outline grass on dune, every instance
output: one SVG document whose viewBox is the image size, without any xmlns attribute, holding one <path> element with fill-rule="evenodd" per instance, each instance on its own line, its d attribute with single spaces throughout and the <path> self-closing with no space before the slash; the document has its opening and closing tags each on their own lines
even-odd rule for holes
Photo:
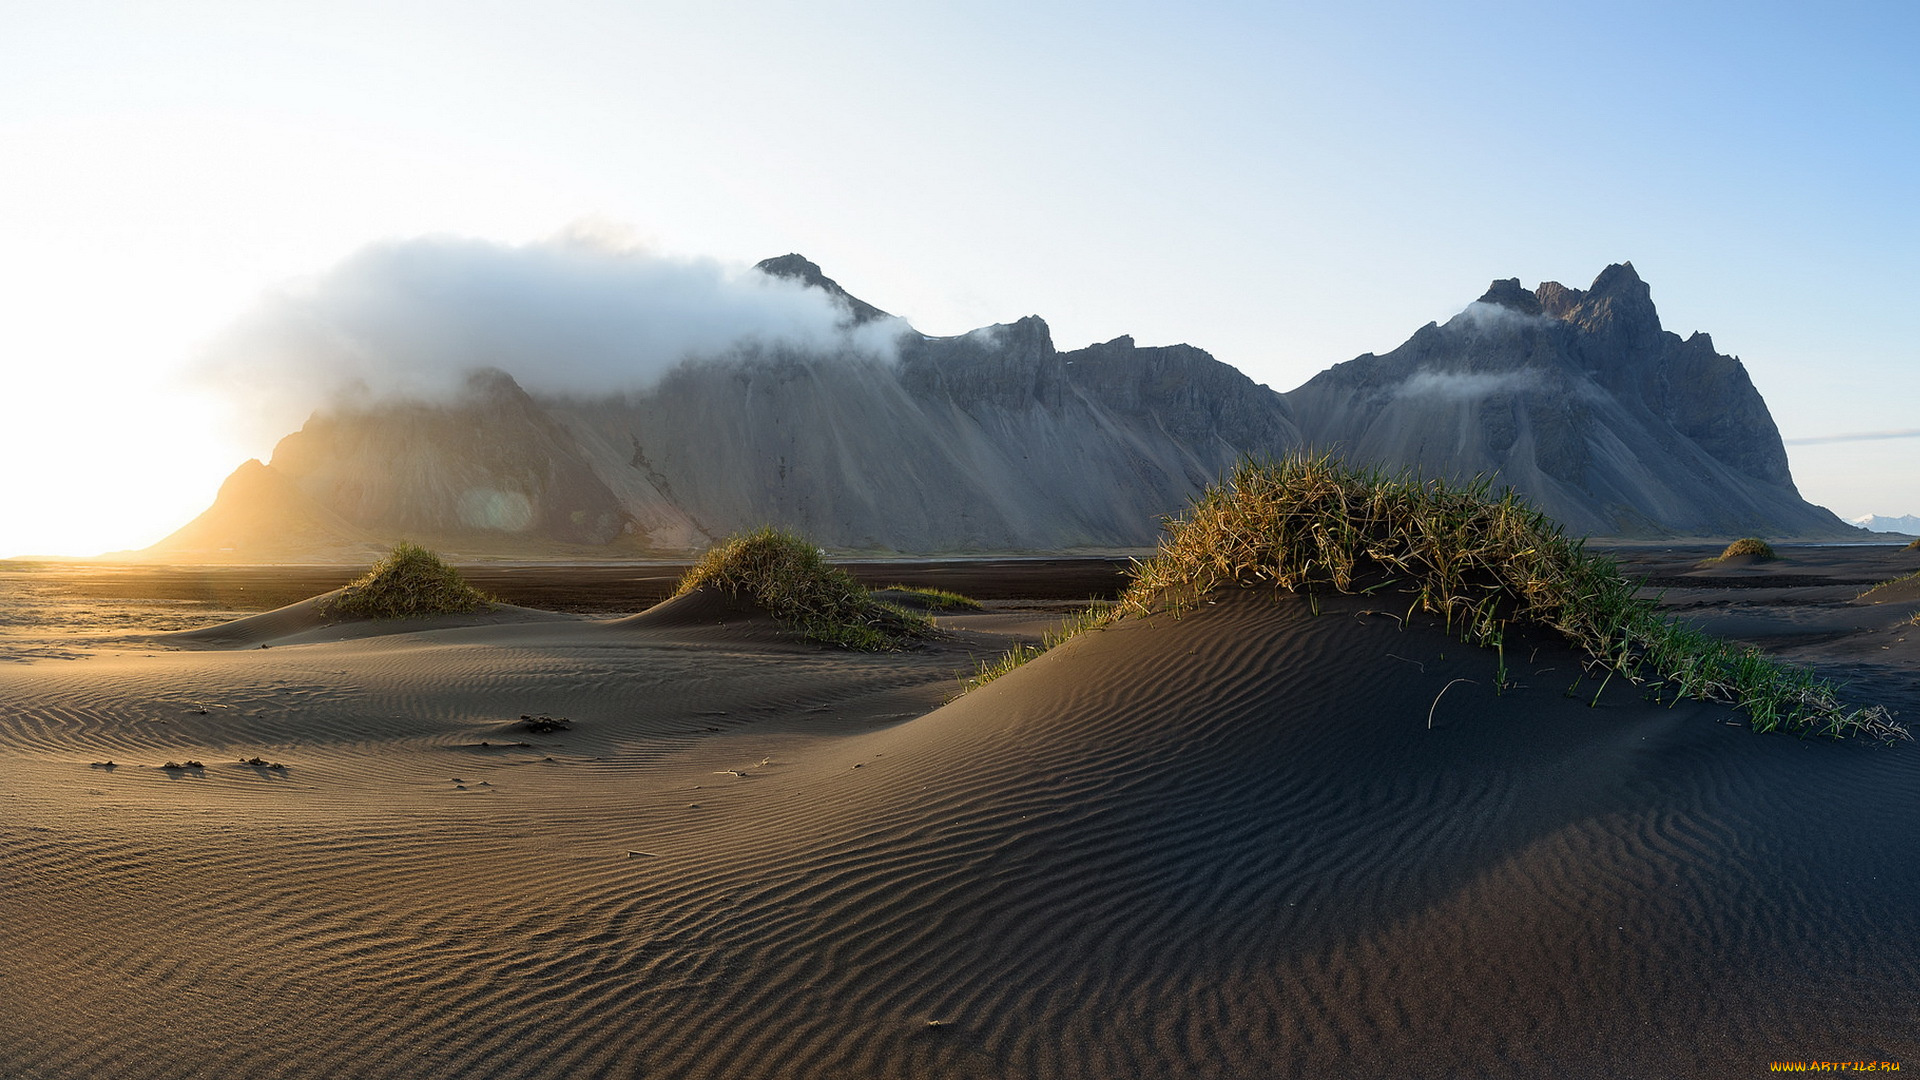
<svg viewBox="0 0 1920 1080">
<path fill-rule="evenodd" d="M 1519 623 L 1550 627 L 1589 655 L 1595 672 L 1645 685 L 1653 696 L 1723 702 L 1747 712 L 1753 730 L 1899 738 L 1908 735 L 1882 707 L 1848 709 L 1828 681 L 1770 659 L 1752 647 L 1727 643 L 1662 615 L 1607 558 L 1590 554 L 1551 520 L 1510 491 L 1493 498 L 1485 481 L 1464 486 L 1355 471 L 1326 456 L 1245 464 L 1201 495 L 1187 514 L 1171 523 L 1155 557 L 1134 565 L 1132 584 L 1113 608 L 1086 622 L 1085 629 L 1121 618 L 1189 609 L 1211 590 L 1227 586 L 1372 592 L 1388 589 L 1411 594 L 1411 607 L 1437 614 L 1467 641 L 1499 650 L 1509 628 Z"/>
<path fill-rule="evenodd" d="M 1748 537 L 1736 540 L 1729 544 L 1718 557 L 1718 561 L 1724 561 L 1745 556 L 1750 556 L 1762 560 L 1773 560 L 1777 558 L 1777 554 L 1770 544 L 1758 538 Z"/>
<path fill-rule="evenodd" d="M 1920 538 L 1917 538 L 1907 544 L 1904 550 L 1913 551 L 1920 551 Z"/>
<path fill-rule="evenodd" d="M 355 617 L 388 619 L 482 612 L 493 606 L 494 598 L 470 586 L 459 573 L 435 553 L 419 545 L 402 541 L 373 565 L 369 571 L 320 604 L 321 613 L 329 617 Z"/>
<path fill-rule="evenodd" d="M 1862 592 L 1856 599 L 1875 603 L 1884 602 L 1879 598 L 1881 593 L 1890 595 L 1907 591 L 1903 587 L 1911 583 L 1920 582 L 1920 570 L 1901 577 L 1882 582 Z M 1920 612 L 1917 612 L 1906 621 L 1908 625 L 1920 626 Z"/>
<path fill-rule="evenodd" d="M 876 591 L 904 594 L 930 610 L 939 611 L 982 611 L 982 605 L 976 600 L 953 591 L 938 588 L 910 586 L 902 584 L 893 584 Z"/>
<path fill-rule="evenodd" d="M 770 527 L 731 537 L 711 550 L 682 577 L 675 595 L 682 595 L 706 585 L 766 607 L 778 620 L 810 640 L 855 650 L 876 651 L 898 648 L 927 631 L 927 621 L 902 609 L 876 600 L 844 570 L 829 565 L 818 548 L 797 534 Z"/>
<path fill-rule="evenodd" d="M 1040 644 L 1020 644 L 996 660 L 982 663 L 974 677 L 965 681 L 961 693 L 983 686 L 1022 666 L 1060 644 L 1085 631 L 1105 625 L 1112 620 L 1114 608 L 1096 601 L 1087 608 L 1069 617 L 1058 626 L 1044 633 Z"/>
</svg>

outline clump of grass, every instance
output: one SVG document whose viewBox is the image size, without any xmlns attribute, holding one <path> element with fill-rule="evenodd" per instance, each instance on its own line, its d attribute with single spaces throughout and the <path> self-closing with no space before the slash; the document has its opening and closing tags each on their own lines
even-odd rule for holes
<svg viewBox="0 0 1920 1080">
<path fill-rule="evenodd" d="M 903 584 L 887 585 L 879 591 L 903 594 L 930 610 L 943 611 L 979 611 L 984 609 L 978 601 L 953 591 L 937 588 L 908 586 Z"/>
<path fill-rule="evenodd" d="M 712 549 L 683 576 L 675 595 L 682 595 L 702 586 L 712 586 L 732 596 L 749 599 L 768 609 L 777 619 L 810 640 L 856 650 L 875 651 L 898 648 L 927 631 L 927 620 L 876 600 L 844 570 L 828 565 L 819 549 L 805 539 L 786 530 L 768 527 L 735 536 Z"/>
<path fill-rule="evenodd" d="M 367 572 L 321 604 L 321 613 L 331 618 L 340 616 L 391 619 L 488 611 L 495 599 L 471 587 L 459 573 L 430 550 L 403 540 Z"/>
<path fill-rule="evenodd" d="M 1766 657 L 1756 649 L 1721 641 L 1661 615 L 1609 559 L 1595 555 L 1511 491 L 1492 498 L 1485 480 L 1463 486 L 1353 471 L 1324 455 L 1241 465 L 1228 479 L 1205 492 L 1184 517 L 1172 522 L 1155 558 L 1135 565 L 1132 584 L 1114 610 L 1121 616 L 1190 608 L 1204 593 L 1228 585 L 1371 592 L 1392 586 L 1412 594 L 1411 607 L 1437 614 L 1469 641 L 1497 649 L 1515 622 L 1549 626 L 1588 654 L 1595 671 L 1649 685 L 1655 694 L 1727 703 L 1748 712 L 1752 728 L 1839 736 L 1856 733 L 1890 739 L 1908 734 L 1883 707 L 1848 709 L 1830 683 Z"/>
<path fill-rule="evenodd" d="M 1855 599 L 1878 604 L 1890 600 L 1902 599 L 1920 585 L 1920 570 L 1900 577 L 1881 582 L 1863 591 Z"/>
<path fill-rule="evenodd" d="M 1112 621 L 1118 610 L 1109 604 L 1095 602 L 1085 609 L 1069 617 L 1059 625 L 1045 632 L 1039 644 L 1025 643 L 1018 645 L 996 660 L 982 663 L 977 673 L 962 686 L 961 694 L 983 686 L 1020 667 L 1062 643 L 1090 629 L 1095 629 Z"/>
<path fill-rule="evenodd" d="M 1913 551 L 1920 551 L 1920 538 L 1917 538 L 1907 544 L 1904 550 Z"/>
<path fill-rule="evenodd" d="M 1773 560 L 1778 557 L 1772 546 L 1763 540 L 1753 537 L 1748 537 L 1736 540 L 1728 545 L 1718 557 L 1719 561 L 1751 556 L 1761 560 Z"/>
</svg>

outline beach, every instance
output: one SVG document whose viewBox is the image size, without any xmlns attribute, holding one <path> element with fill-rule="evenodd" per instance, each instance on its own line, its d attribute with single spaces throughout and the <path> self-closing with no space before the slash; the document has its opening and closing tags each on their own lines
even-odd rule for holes
<svg viewBox="0 0 1920 1080">
<path fill-rule="evenodd" d="M 697 595 L 668 602 L 677 566 L 485 565 L 468 576 L 507 603 L 487 614 L 395 622 L 330 620 L 300 601 L 344 583 L 357 569 L 5 566 L 0 629 L 1 990 L 14 1002 L 0 1075 L 24 1077 L 1116 1077 L 1402 1076 L 1748 1077 L 1779 1061 L 1920 1062 L 1920 748 L 1755 734 L 1725 705 L 1647 700 L 1640 687 L 1587 675 L 1582 659 L 1545 633 L 1505 644 L 1503 663 L 1390 598 L 1228 589 L 1187 613 L 1129 620 L 1079 636 L 982 688 L 960 693 L 979 666 L 1121 588 L 1125 559 L 875 560 L 854 565 L 866 584 L 939 585 L 983 600 L 984 612 L 935 615 L 939 633 L 901 652 L 859 653 L 807 644 L 751 606 Z M 1717 548 L 1643 545 L 1612 552 L 1675 614 L 1846 683 L 1845 697 L 1920 719 L 1920 596 L 1858 600 L 1871 585 L 1920 570 L 1920 554 L 1895 547 L 1785 547 L 1773 563 L 1712 565 Z"/>
</svg>

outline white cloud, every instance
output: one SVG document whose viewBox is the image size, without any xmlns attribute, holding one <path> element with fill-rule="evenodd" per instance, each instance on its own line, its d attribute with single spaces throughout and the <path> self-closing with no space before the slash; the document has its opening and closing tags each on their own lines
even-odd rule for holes
<svg viewBox="0 0 1920 1080">
<path fill-rule="evenodd" d="M 682 360 L 725 356 L 744 348 L 789 348 L 823 356 L 855 354 L 890 358 L 899 320 L 846 330 L 846 312 L 826 293 L 746 268 L 650 253 L 605 225 L 586 223 L 545 242 L 517 246 L 446 236 L 371 244 L 326 273 L 269 294 L 208 347 L 195 374 L 233 396 L 256 426 L 290 431 L 314 408 L 347 400 L 438 399 L 458 391 L 471 371 L 491 367 L 506 371 L 531 393 L 595 395 L 643 389 Z"/>
<path fill-rule="evenodd" d="M 1483 399 L 1497 394 L 1526 392 L 1540 386 L 1539 373 L 1531 370 L 1485 373 L 1450 373 L 1422 369 L 1409 376 L 1395 391 L 1395 396 L 1401 398 L 1422 398 L 1458 401 Z"/>
<path fill-rule="evenodd" d="M 1500 327 L 1543 326 L 1551 325 L 1556 321 L 1547 316 L 1527 314 L 1499 304 L 1474 300 L 1445 325 L 1449 328 L 1459 328 L 1463 327 L 1484 331 Z"/>
</svg>

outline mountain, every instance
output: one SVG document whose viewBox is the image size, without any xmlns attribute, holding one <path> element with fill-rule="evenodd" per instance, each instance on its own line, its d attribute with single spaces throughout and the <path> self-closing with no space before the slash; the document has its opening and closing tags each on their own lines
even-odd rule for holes
<svg viewBox="0 0 1920 1080">
<path fill-rule="evenodd" d="M 1859 528 L 1870 532 L 1899 534 L 1905 536 L 1920 535 L 1920 515 L 1889 516 L 1883 515 L 1867 515 L 1863 517 L 1851 519 L 1850 523 Z"/>
<path fill-rule="evenodd" d="M 825 546 L 849 550 L 932 552 L 1052 550 L 1151 546 L 1161 520 L 1244 455 L 1274 453 L 1301 440 L 1283 398 L 1191 345 L 1140 348 L 1128 337 L 1062 354 L 1042 319 L 1032 316 L 951 338 L 903 333 L 894 360 L 857 353 L 811 355 L 778 348 L 746 348 L 729 358 L 681 365 L 645 392 L 585 400 L 535 400 L 504 372 L 484 371 L 450 404 L 391 404 L 358 411 L 323 411 L 277 446 L 269 465 L 250 464 L 329 508 L 353 531 L 405 536 L 456 551 L 510 551 L 515 543 L 540 553 L 679 554 L 767 521 L 798 529 Z M 759 264 L 763 272 L 796 277 L 835 296 L 853 325 L 891 317 L 842 291 L 813 264 L 793 255 Z M 246 551 L 207 547 L 198 521 L 150 550 L 166 557 L 246 557 Z M 205 517 L 225 519 L 238 513 L 223 497 Z"/>
<path fill-rule="evenodd" d="M 281 558 L 297 558 L 311 552 L 334 553 L 345 556 L 372 554 L 382 549 L 378 537 L 354 524 L 306 491 L 289 473 L 250 459 L 224 481 L 212 507 L 148 551 L 191 554 L 206 558 L 241 558 L 271 561 Z"/>
<path fill-rule="evenodd" d="M 1647 288 L 1628 263 L 1609 267 L 1584 292 L 1550 282 L 1530 291 L 1507 279 L 1444 325 L 1428 324 L 1394 352 L 1339 364 L 1283 396 L 1189 345 L 1141 347 L 1128 337 L 1061 353 L 1036 315 L 952 337 L 930 337 L 851 295 L 806 259 L 788 254 L 758 268 L 826 292 L 861 333 L 898 324 L 893 357 L 849 347 L 828 354 L 751 344 L 724 358 L 683 363 L 645 391 L 587 399 L 533 397 L 505 371 L 479 370 L 453 401 L 323 410 L 277 446 L 269 463 L 248 462 L 203 516 L 146 552 L 150 558 L 360 558 L 370 543 L 406 537 L 462 554 L 679 555 L 764 522 L 791 527 L 834 549 L 934 553 L 1145 547 L 1157 540 L 1161 521 L 1241 458 L 1324 448 L 1360 464 L 1460 478 L 1483 474 L 1520 490 L 1578 534 L 1609 536 L 1858 536 L 1857 531 L 1797 495 L 1776 427 L 1739 361 L 1716 353 L 1705 333 L 1683 339 L 1661 328 Z"/>
<path fill-rule="evenodd" d="M 1616 537 L 1699 536 L 1839 536 L 1848 530 L 1836 516 L 1801 499 L 1789 472 L 1785 449 L 1767 408 L 1738 359 L 1717 353 L 1704 332 L 1682 338 L 1662 328 L 1647 286 L 1626 262 L 1607 267 L 1584 292 L 1550 281 L 1529 292 L 1515 279 L 1496 281 L 1481 298 L 1443 325 L 1429 324 L 1392 352 L 1340 363 L 1285 396 L 1309 444 L 1361 464 L 1460 478 L 1483 475 L 1519 490 L 1574 533 Z"/>
</svg>

